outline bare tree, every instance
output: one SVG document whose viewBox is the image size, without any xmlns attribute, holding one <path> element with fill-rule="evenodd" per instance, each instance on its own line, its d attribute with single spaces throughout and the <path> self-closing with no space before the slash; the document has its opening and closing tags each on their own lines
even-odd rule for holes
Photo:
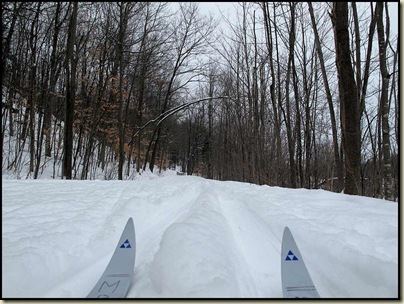
<svg viewBox="0 0 404 304">
<path fill-rule="evenodd" d="M 74 111 L 75 104 L 76 82 L 76 74 L 77 58 L 75 58 L 76 30 L 77 25 L 78 3 L 76 2 L 69 4 L 73 6 L 70 18 L 66 54 L 66 94 L 65 119 L 64 146 L 63 177 L 67 179 L 72 179 L 72 164 L 73 142 L 73 133 Z"/>
<path fill-rule="evenodd" d="M 30 51 L 31 52 L 30 56 L 29 87 L 30 92 L 28 97 L 29 113 L 29 121 L 30 143 L 30 159 L 29 172 L 34 173 L 35 157 L 35 109 L 36 105 L 37 85 L 36 72 L 37 74 L 37 49 L 39 25 L 39 16 L 42 2 L 38 2 L 33 21 L 32 22 L 29 41 Z"/>
<path fill-rule="evenodd" d="M 280 184 L 280 170 L 281 166 L 280 164 L 282 157 L 282 152 L 281 148 L 282 144 L 281 139 L 281 130 L 280 117 L 278 113 L 278 104 L 276 94 L 277 91 L 280 99 L 280 90 L 275 90 L 276 84 L 275 68 L 274 51 L 274 44 L 273 39 L 272 28 L 270 19 L 270 15 L 269 6 L 267 2 L 262 2 L 262 6 L 264 21 L 266 38 L 266 42 L 268 53 L 268 59 L 270 67 L 271 80 L 270 89 L 270 97 L 272 105 L 273 115 L 274 128 L 275 144 L 276 157 L 275 168 L 276 175 L 275 180 L 276 184 Z M 274 21 L 273 21 L 276 25 L 276 17 L 275 13 L 273 17 Z"/>
<path fill-rule="evenodd" d="M 375 11 L 377 23 L 377 28 L 379 47 L 380 71 L 382 79 L 382 83 L 380 101 L 381 112 L 380 112 L 382 123 L 383 169 L 383 179 L 384 197 L 389 200 L 393 200 L 394 198 L 393 194 L 392 171 L 390 144 L 390 137 L 389 114 L 390 111 L 388 94 L 390 75 L 387 68 L 386 55 L 386 42 L 384 30 L 383 13 L 383 2 L 377 2 Z"/>
<path fill-rule="evenodd" d="M 360 111 L 357 90 L 351 59 L 351 53 L 349 43 L 348 18 L 348 2 L 333 2 L 333 20 L 335 37 L 336 57 L 336 62 L 338 73 L 339 92 L 341 109 L 342 142 L 345 155 L 345 169 L 346 173 L 345 180 L 345 193 L 350 194 L 360 194 L 361 141 L 360 118 Z"/>
<path fill-rule="evenodd" d="M 174 25 L 173 32 L 174 44 L 173 46 L 175 51 L 171 75 L 169 81 L 164 98 L 162 102 L 161 113 L 166 112 L 172 99 L 174 93 L 182 88 L 194 78 L 197 70 L 198 69 L 189 67 L 190 61 L 195 56 L 201 54 L 202 50 L 206 44 L 207 38 L 213 30 L 213 22 L 202 18 L 198 14 L 198 9 L 197 5 L 193 3 L 187 4 L 180 3 L 180 9 L 179 11 L 180 17 Z M 162 131 L 162 126 L 160 123 L 156 128 L 151 141 L 149 147 L 153 144 L 152 154 L 150 159 L 149 168 L 153 172 Z M 193 74 L 180 85 L 176 89 L 175 84 L 181 76 L 185 76 L 193 71 Z"/>
<path fill-rule="evenodd" d="M 338 185 L 336 191 L 338 192 L 342 191 L 344 178 L 343 171 L 343 162 L 339 150 L 337 126 L 333 102 L 330 88 L 327 75 L 323 54 L 314 14 L 312 4 L 311 2 L 308 2 L 310 15 L 315 39 L 315 43 L 321 69 L 322 77 L 326 94 L 327 101 L 329 109 L 331 121 L 332 135 L 333 141 L 334 161 L 335 161 L 338 180 Z"/>
<path fill-rule="evenodd" d="M 123 80 L 125 71 L 124 60 L 124 52 L 126 45 L 126 33 L 131 12 L 135 8 L 133 3 L 123 3 L 118 3 L 119 11 L 119 27 L 117 43 L 117 57 L 119 69 L 119 89 L 118 106 L 119 104 L 118 113 L 118 118 L 119 142 L 118 147 L 119 153 L 118 162 L 118 179 L 121 180 L 123 179 L 123 167 L 125 159 L 124 147 L 125 139 L 125 129 L 123 116 L 124 116 L 123 110 L 124 110 L 123 84 Z"/>
<path fill-rule="evenodd" d="M 26 164 L 32 172 L 27 177 L 37 178 L 47 163 L 53 162 L 54 177 L 60 176 L 60 167 L 64 178 L 99 178 L 100 171 L 106 179 L 131 178 L 147 167 L 164 170 L 169 160 L 172 166 L 180 164 L 190 174 L 199 174 L 211 178 L 293 187 L 323 188 L 335 191 L 343 190 L 346 169 L 345 192 L 395 199 L 398 187 L 397 148 L 399 118 L 398 83 L 398 51 L 394 38 L 390 38 L 389 5 L 377 4 L 334 4 L 333 19 L 326 17 L 330 4 L 264 2 L 236 3 L 237 17 L 226 21 L 231 31 L 219 31 L 213 36 L 216 24 L 199 13 L 195 3 L 180 3 L 178 11 L 171 11 L 168 3 L 91 3 L 55 2 L 17 3 L 5 2 L 2 6 L 2 63 L 3 71 L 2 130 L 3 170 L 14 170 L 19 178 Z M 376 58 L 373 43 L 376 30 L 379 40 Z M 327 34 L 334 25 L 334 35 Z M 363 113 L 362 130 L 359 122 Z"/>
</svg>

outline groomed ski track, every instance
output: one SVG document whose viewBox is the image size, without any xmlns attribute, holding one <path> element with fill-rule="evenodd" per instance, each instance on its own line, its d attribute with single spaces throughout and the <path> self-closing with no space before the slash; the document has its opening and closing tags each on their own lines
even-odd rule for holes
<svg viewBox="0 0 404 304">
<path fill-rule="evenodd" d="M 192 298 L 210 297 L 215 298 L 282 298 L 280 263 L 281 242 L 284 226 L 290 226 L 313 280 L 321 297 L 369 297 L 369 290 L 373 290 L 375 296 L 394 296 L 396 257 L 388 253 L 381 254 L 377 252 L 387 245 L 394 249 L 395 244 L 381 236 L 376 238 L 371 235 L 373 228 L 380 234 L 390 234 L 398 229 L 395 225 L 395 205 L 381 208 L 380 200 L 336 194 L 320 190 L 288 189 L 234 182 L 219 182 L 196 177 L 170 175 L 152 180 L 124 181 L 63 181 L 43 180 L 39 181 L 3 180 L 3 297 L 17 297 L 17 289 L 11 285 L 19 279 L 23 297 L 85 297 L 97 281 L 107 265 L 127 219 L 133 216 L 136 232 L 137 251 L 135 271 L 127 298 L 181 297 Z M 28 193 L 34 193 L 37 198 L 30 202 L 19 199 L 18 192 L 21 187 Z M 20 279 L 14 276 L 25 268 L 30 267 L 32 274 Z M 15 218 L 21 219 L 25 226 L 24 231 L 11 224 Z M 369 262 L 384 270 L 375 277 Z M 366 246 L 378 246 L 377 251 L 369 253 Z M 35 286 L 35 280 L 41 280 L 41 285 Z M 370 219 L 358 222 L 357 217 Z M 362 278 L 367 276 L 369 281 L 363 282 Z M 354 225 L 345 225 L 352 220 Z M 37 260 L 37 266 L 31 264 Z M 40 269 L 45 264 L 47 269 Z"/>
</svg>

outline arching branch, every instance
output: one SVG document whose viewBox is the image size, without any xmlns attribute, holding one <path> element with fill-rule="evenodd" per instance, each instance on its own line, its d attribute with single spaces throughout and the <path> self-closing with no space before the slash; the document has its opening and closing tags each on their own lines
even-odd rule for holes
<svg viewBox="0 0 404 304">
<path fill-rule="evenodd" d="M 169 117 L 180 111 L 200 102 L 216 99 L 220 99 L 231 98 L 228 96 L 220 96 L 218 97 L 209 97 L 196 100 L 188 103 L 182 104 L 173 108 L 170 109 L 161 114 L 157 117 L 151 120 L 150 120 L 141 127 L 133 136 L 129 143 L 130 145 L 134 139 L 138 134 L 148 126 L 151 124 L 156 123 L 156 126 L 160 125 L 161 123 Z"/>
</svg>

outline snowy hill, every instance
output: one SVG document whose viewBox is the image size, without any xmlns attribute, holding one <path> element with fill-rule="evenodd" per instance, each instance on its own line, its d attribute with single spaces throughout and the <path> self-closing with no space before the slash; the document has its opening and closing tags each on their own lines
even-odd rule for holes
<svg viewBox="0 0 404 304">
<path fill-rule="evenodd" d="M 167 174 L 161 178 L 130 181 L 3 180 L 2 203 L 2 233 L 3 298 L 25 297 L 78 298 L 85 297 L 97 281 L 107 264 L 128 218 L 133 217 L 135 224 L 137 244 L 136 266 L 128 298 L 182 297 L 191 298 L 278 298 L 282 297 L 280 265 L 281 240 L 284 227 L 288 226 L 294 235 L 320 296 L 326 298 L 381 298 L 398 297 L 398 204 L 371 198 L 332 193 L 321 190 L 288 189 L 235 182 L 221 182 L 192 177 Z"/>
</svg>

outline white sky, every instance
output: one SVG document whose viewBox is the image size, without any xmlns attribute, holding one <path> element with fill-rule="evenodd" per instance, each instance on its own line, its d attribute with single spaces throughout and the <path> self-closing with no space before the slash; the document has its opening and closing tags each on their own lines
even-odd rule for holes
<svg viewBox="0 0 404 304">
<path fill-rule="evenodd" d="M 221 19 L 221 11 L 225 17 L 230 17 L 231 22 L 236 20 L 231 18 L 235 18 L 237 9 L 239 6 L 238 2 L 199 2 L 199 8 L 201 13 L 206 14 L 213 13 L 217 19 Z M 399 21 L 398 17 L 399 9 L 399 2 L 389 2 L 389 11 L 391 26 L 390 30 L 391 34 L 390 38 L 392 38 L 399 33 Z M 364 1 L 363 4 L 367 4 Z M 404 1 L 401 2 L 404 3 Z"/>
<path fill-rule="evenodd" d="M 221 17 L 220 11 L 222 11 L 226 17 L 227 13 L 231 13 L 229 14 L 235 14 L 236 8 L 238 4 L 236 3 L 238 2 L 199 2 L 199 7 L 201 12 L 205 14 L 212 13 L 214 13 L 217 17 Z"/>
</svg>

